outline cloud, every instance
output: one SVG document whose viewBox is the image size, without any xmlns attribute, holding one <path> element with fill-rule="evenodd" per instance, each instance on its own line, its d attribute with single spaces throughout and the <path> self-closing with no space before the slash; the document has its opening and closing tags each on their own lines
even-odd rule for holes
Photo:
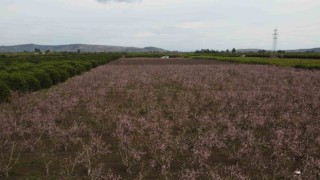
<svg viewBox="0 0 320 180">
<path fill-rule="evenodd" d="M 138 1 L 140 0 L 96 0 L 97 2 L 102 3 L 117 2 L 122 2 L 129 3 Z"/>
<path fill-rule="evenodd" d="M 146 38 L 155 36 L 158 35 L 152 32 L 139 32 L 135 34 L 134 33 L 133 37 L 138 38 Z"/>
<path fill-rule="evenodd" d="M 193 29 L 197 30 L 198 29 L 202 29 L 209 28 L 210 26 L 210 24 L 205 22 L 183 22 L 185 23 L 180 23 L 174 26 L 181 29 Z"/>
</svg>

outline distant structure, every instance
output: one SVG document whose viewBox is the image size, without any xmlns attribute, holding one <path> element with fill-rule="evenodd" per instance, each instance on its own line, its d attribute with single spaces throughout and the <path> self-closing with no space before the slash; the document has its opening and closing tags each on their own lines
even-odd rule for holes
<svg viewBox="0 0 320 180">
<path fill-rule="evenodd" d="M 161 59 L 169 59 L 171 57 L 169 56 L 162 56 Z"/>
<path fill-rule="evenodd" d="M 273 52 L 276 52 L 277 50 L 278 40 L 279 32 L 278 34 L 278 29 L 276 28 L 274 29 L 273 38 Z"/>
</svg>

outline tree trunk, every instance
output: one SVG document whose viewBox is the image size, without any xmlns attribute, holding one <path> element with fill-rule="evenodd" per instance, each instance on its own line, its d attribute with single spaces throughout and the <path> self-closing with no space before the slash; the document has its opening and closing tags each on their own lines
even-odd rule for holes
<svg viewBox="0 0 320 180">
<path fill-rule="evenodd" d="M 5 178 L 8 179 L 9 177 L 9 173 L 10 172 L 6 171 L 3 173 L 5 174 Z"/>
</svg>

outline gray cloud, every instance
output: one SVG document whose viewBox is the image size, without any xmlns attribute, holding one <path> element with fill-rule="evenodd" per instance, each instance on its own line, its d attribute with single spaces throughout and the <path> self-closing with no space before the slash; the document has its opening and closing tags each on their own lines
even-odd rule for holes
<svg viewBox="0 0 320 180">
<path fill-rule="evenodd" d="M 71 44 L 76 43 L 117 45 L 122 46 L 136 46 L 140 47 L 153 46 L 174 50 L 188 51 L 205 48 L 220 50 L 233 48 L 240 49 L 249 48 L 270 49 L 272 45 L 272 31 L 275 27 L 279 27 L 280 35 L 278 45 L 280 49 L 297 49 L 319 47 L 320 37 L 319 31 L 320 27 L 320 0 L 261 0 L 257 1 L 249 0 L 234 1 L 216 0 L 82 0 L 78 1 L 74 0 L 63 1 L 59 0 L 42 1 L 36 0 L 21 1 L 15 0 L 0 0 L 0 45 L 9 45 L 35 43 L 40 44 Z"/>
<path fill-rule="evenodd" d="M 95 0 L 100 3 L 116 2 L 124 2 L 129 3 L 138 1 L 140 0 Z"/>
</svg>

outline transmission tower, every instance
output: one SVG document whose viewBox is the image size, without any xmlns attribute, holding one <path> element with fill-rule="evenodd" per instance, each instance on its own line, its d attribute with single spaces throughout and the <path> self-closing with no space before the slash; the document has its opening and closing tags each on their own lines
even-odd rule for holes
<svg viewBox="0 0 320 180">
<path fill-rule="evenodd" d="M 279 36 L 278 29 L 276 28 L 274 29 L 273 38 L 273 52 L 276 52 L 277 51 L 278 37 Z"/>
</svg>

